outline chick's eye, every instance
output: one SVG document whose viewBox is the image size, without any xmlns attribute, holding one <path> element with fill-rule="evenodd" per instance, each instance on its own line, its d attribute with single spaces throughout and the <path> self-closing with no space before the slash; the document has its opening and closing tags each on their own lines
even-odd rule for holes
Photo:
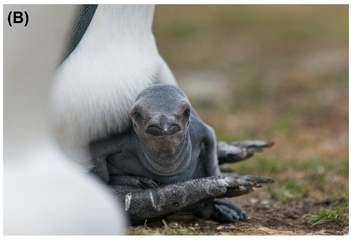
<svg viewBox="0 0 351 240">
<path fill-rule="evenodd" d="M 187 119 L 190 117 L 190 109 L 187 108 L 183 113 L 183 117 Z"/>
<path fill-rule="evenodd" d="M 136 111 L 132 114 L 134 115 L 134 119 L 137 121 L 144 119 L 143 118 L 140 112 Z"/>
</svg>

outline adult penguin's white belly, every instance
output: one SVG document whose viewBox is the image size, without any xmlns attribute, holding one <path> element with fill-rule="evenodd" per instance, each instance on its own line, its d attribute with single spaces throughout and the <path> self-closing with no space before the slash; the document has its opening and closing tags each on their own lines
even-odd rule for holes
<svg viewBox="0 0 351 240">
<path fill-rule="evenodd" d="M 166 64 L 160 56 L 151 30 L 154 10 L 154 6 L 148 5 L 99 5 L 82 39 L 74 50 L 57 70 L 51 95 L 52 127 L 54 135 L 58 143 L 69 156 L 88 169 L 93 166 L 88 155 L 88 145 L 91 140 L 103 137 L 112 132 L 121 132 L 130 126 L 129 112 L 134 101 L 139 93 L 155 81 L 163 83 L 176 84 L 174 77 Z"/>
</svg>

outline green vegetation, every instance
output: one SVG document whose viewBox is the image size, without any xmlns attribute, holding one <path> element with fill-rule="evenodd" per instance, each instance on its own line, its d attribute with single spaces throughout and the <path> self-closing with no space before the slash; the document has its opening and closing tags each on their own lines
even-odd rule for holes
<svg viewBox="0 0 351 240">
<path fill-rule="evenodd" d="M 227 166 L 233 168 L 243 175 L 258 175 L 265 176 L 268 174 L 277 174 L 281 172 L 283 172 L 289 167 L 285 164 L 281 163 L 278 159 L 268 158 L 265 156 L 259 156 L 263 153 L 256 153 L 257 156 L 253 159 L 249 159 L 245 161 L 239 163 L 233 164 L 227 164 Z M 270 150 L 265 150 L 268 151 Z"/>
<path fill-rule="evenodd" d="M 336 222 L 342 222 L 344 215 L 345 214 L 349 212 L 349 208 L 348 206 L 344 206 L 338 205 L 338 206 L 330 208 L 329 210 L 323 209 L 320 210 L 313 214 L 314 215 L 310 218 L 309 223 L 312 223 L 310 227 L 312 227 L 316 225 L 325 224 Z"/>
<path fill-rule="evenodd" d="M 277 188 L 273 186 L 269 185 L 271 186 L 268 186 L 268 190 L 271 198 L 277 200 L 285 207 L 285 205 L 291 202 L 296 201 L 301 201 L 303 198 L 303 196 L 301 196 L 301 193 L 297 192 L 296 189 L 289 189 L 289 186 L 283 186 L 279 188 Z M 297 185 L 299 186 L 299 189 L 301 189 L 301 185 Z"/>
</svg>

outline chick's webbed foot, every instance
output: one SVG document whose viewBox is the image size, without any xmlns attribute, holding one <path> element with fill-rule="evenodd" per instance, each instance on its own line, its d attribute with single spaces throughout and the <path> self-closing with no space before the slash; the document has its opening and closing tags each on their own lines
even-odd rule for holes
<svg viewBox="0 0 351 240">
<path fill-rule="evenodd" d="M 264 147 L 265 148 L 270 147 L 274 145 L 274 142 L 258 140 L 244 140 L 246 141 L 226 142 L 223 141 L 217 142 L 217 152 L 219 164 L 228 163 L 238 162 L 249 158 L 253 156 L 255 151 L 256 152 L 262 152 Z"/>
<path fill-rule="evenodd" d="M 245 211 L 240 207 L 225 197 L 236 197 L 241 195 L 246 194 L 252 191 L 254 187 L 258 188 L 261 187 L 258 183 L 274 183 L 274 180 L 269 178 L 264 177 L 252 176 L 240 176 L 232 178 L 228 177 L 225 178 L 226 182 L 230 182 L 231 185 L 227 187 L 227 192 L 219 197 L 223 197 L 225 198 L 219 199 L 214 199 L 213 202 L 201 204 L 192 211 L 195 216 L 207 219 L 213 219 L 220 222 L 234 222 L 240 220 L 247 220 L 247 215 Z"/>
<path fill-rule="evenodd" d="M 222 198 L 223 204 L 207 203 L 203 204 L 196 208 L 193 212 L 194 215 L 198 217 L 208 219 L 212 219 L 222 223 L 227 222 L 233 222 L 241 220 L 247 220 L 247 215 L 245 211 L 237 205 L 228 199 L 226 198 Z"/>
</svg>

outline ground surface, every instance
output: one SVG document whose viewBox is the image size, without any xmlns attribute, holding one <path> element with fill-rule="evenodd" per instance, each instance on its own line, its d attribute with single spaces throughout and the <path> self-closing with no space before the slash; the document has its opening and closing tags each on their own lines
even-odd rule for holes
<svg viewBox="0 0 351 240">
<path fill-rule="evenodd" d="M 258 139 L 274 141 L 274 146 L 246 161 L 226 165 L 237 170 L 236 175 L 257 175 L 274 178 L 275 183 L 233 200 L 245 209 L 251 218 L 247 221 L 230 224 L 223 224 L 180 216 L 176 219 L 172 219 L 130 228 L 129 234 L 202 234 L 265 235 L 348 234 L 349 216 L 349 136 L 348 27 L 348 6 L 342 5 L 297 5 L 267 6 L 248 5 L 194 6 L 156 6 L 154 27 L 153 28 L 160 53 L 171 68 L 180 86 L 188 96 L 190 101 L 204 122 L 215 128 L 218 140 L 232 141 L 250 139 Z M 340 221 L 311 226 L 314 222 L 308 222 L 316 216 L 323 216 L 322 211 L 329 213 L 323 219 L 332 219 Z"/>
<path fill-rule="evenodd" d="M 177 235 L 349 235 L 349 225 L 348 216 L 345 216 L 342 222 L 338 223 L 333 223 L 313 226 L 308 222 L 312 212 L 321 208 L 327 208 L 345 201 L 345 199 L 341 199 L 334 201 L 317 201 L 314 199 L 308 199 L 298 202 L 293 202 L 282 208 L 279 203 L 275 203 L 266 199 L 262 200 L 258 198 L 250 198 L 246 198 L 250 203 L 243 205 L 250 216 L 247 221 L 240 221 L 235 223 L 221 224 L 213 221 L 196 218 L 188 214 L 178 214 L 167 218 L 162 221 L 151 223 L 146 222 L 144 225 L 129 227 L 129 234 L 154 234 Z"/>
<path fill-rule="evenodd" d="M 263 186 L 261 189 L 257 189 L 252 193 L 240 197 L 232 200 L 244 208 L 249 216 L 248 221 L 240 221 L 233 223 L 219 223 L 214 221 L 197 218 L 188 213 L 179 213 L 156 222 L 147 222 L 143 225 L 133 226 L 128 229 L 128 233 L 134 235 L 205 235 L 349 235 L 349 216 L 348 211 L 342 212 L 342 217 L 340 222 L 334 222 L 326 224 L 318 224 L 313 226 L 313 222 L 310 221 L 314 214 L 322 209 L 330 210 L 338 206 L 348 206 L 348 199 L 344 197 L 336 199 L 326 198 L 323 200 L 318 200 L 313 197 L 303 196 L 301 200 L 297 201 L 292 201 L 286 204 L 282 204 L 280 199 L 270 198 L 267 193 L 267 187 Z"/>
</svg>

